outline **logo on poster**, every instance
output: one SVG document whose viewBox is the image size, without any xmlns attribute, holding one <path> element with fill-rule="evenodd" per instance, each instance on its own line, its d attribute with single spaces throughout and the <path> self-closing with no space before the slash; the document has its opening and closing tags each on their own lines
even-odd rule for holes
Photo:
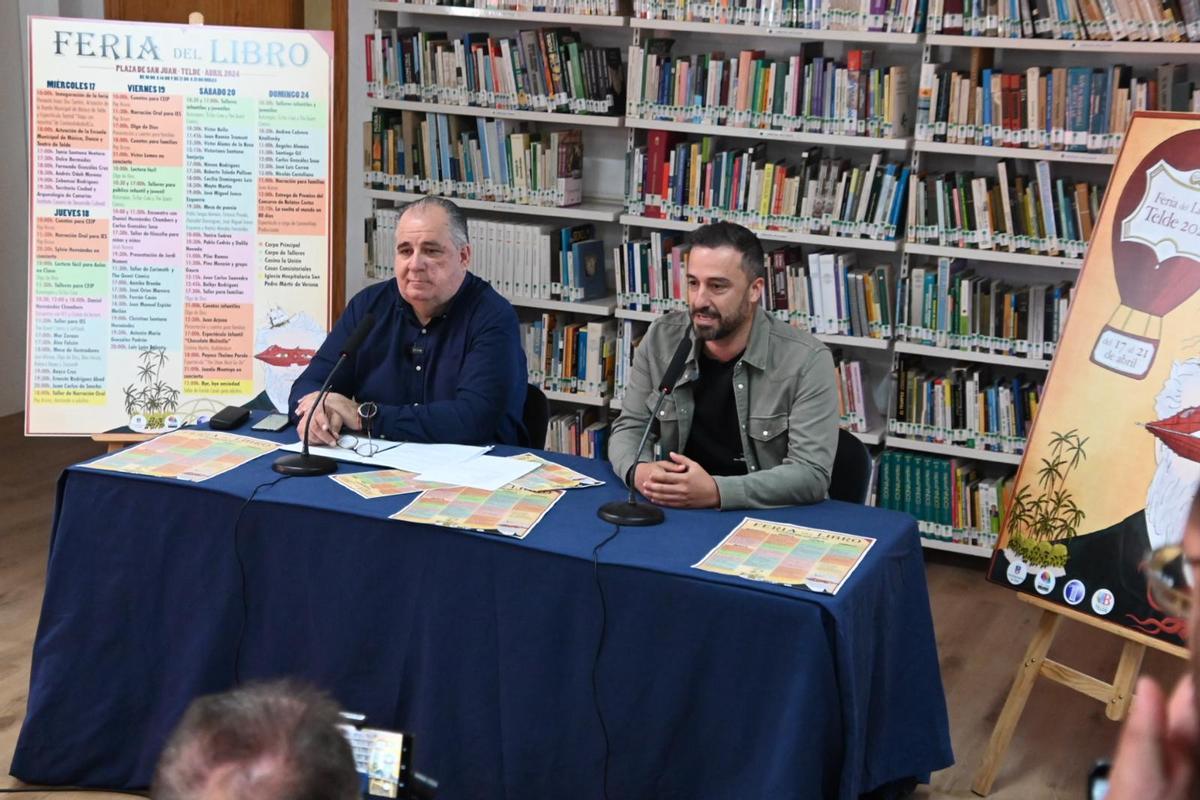
<svg viewBox="0 0 1200 800">
<path fill-rule="evenodd" d="M 1014 585 L 1020 585 L 1025 579 L 1027 575 L 1027 568 L 1025 564 L 1018 561 L 1014 561 L 1009 566 L 1007 572 L 1007 580 Z"/>
<path fill-rule="evenodd" d="M 1056 582 L 1055 578 L 1048 569 L 1044 569 L 1036 575 L 1034 587 L 1038 594 L 1043 595 L 1047 595 L 1052 592 Z"/>
<path fill-rule="evenodd" d="M 1079 579 L 1071 579 L 1065 586 L 1063 592 L 1064 600 L 1070 605 L 1075 606 L 1082 602 L 1086 595 L 1086 590 L 1084 585 Z"/>
<path fill-rule="evenodd" d="M 1114 606 L 1115 600 L 1114 596 L 1110 590 L 1103 588 L 1093 593 L 1091 601 L 1091 605 L 1094 612 L 1100 615 L 1106 615 L 1111 612 Z"/>
</svg>

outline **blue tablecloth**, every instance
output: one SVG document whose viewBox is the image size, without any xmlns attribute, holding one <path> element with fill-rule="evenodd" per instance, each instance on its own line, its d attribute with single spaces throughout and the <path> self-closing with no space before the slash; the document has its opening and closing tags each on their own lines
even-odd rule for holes
<svg viewBox="0 0 1200 800">
<path fill-rule="evenodd" d="M 291 478 L 262 490 L 243 512 L 235 549 L 234 521 L 255 486 L 275 479 L 269 455 L 198 485 L 71 467 L 60 479 L 43 610 L 36 639 L 27 714 L 12 762 L 11 774 L 31 783 L 130 788 L 147 786 L 163 741 L 193 697 L 233 686 L 236 658 L 243 679 L 295 674 L 312 680 L 374 724 L 415 734 L 415 767 L 441 781 L 440 798 L 600 798 L 604 742 L 593 706 L 592 665 L 601 631 L 591 549 L 613 530 L 593 513 L 600 503 L 623 495 L 606 463 L 553 454 L 554 459 L 609 482 L 602 487 L 569 491 L 525 540 L 388 520 L 409 498 L 364 500 L 327 478 Z M 669 511 L 664 526 L 625 529 L 601 551 L 600 575 L 607 600 L 607 631 L 598 671 L 599 699 L 610 737 L 610 798 L 850 798 L 906 776 L 922 777 L 953 762 L 918 535 L 910 516 L 829 501 L 811 507 L 752 512 L 754 516 L 876 537 L 879 543 L 835 597 L 699 572 L 691 567 L 741 520 L 743 512 Z"/>
</svg>

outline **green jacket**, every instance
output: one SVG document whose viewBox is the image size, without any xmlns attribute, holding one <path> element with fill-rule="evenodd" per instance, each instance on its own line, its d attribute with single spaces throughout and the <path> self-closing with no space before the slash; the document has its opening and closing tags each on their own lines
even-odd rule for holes
<svg viewBox="0 0 1200 800">
<path fill-rule="evenodd" d="M 748 345 L 733 373 L 734 391 L 739 425 L 748 474 L 741 476 L 713 476 L 719 491 L 721 508 L 759 508 L 817 502 L 826 498 L 838 435 L 838 406 L 835 368 L 829 349 L 810 334 L 773 318 L 760 308 L 756 308 Z M 635 351 L 619 417 L 612 425 L 608 454 L 616 476 L 629 482 L 640 436 L 659 396 L 656 386 L 690 323 L 689 313 L 679 310 L 654 321 Z M 693 382 L 698 375 L 696 348 L 701 344 L 695 341 L 683 375 L 660 411 L 657 446 L 664 459 L 669 451 L 684 452 L 694 415 Z M 653 433 L 639 461 L 653 461 Z"/>
</svg>

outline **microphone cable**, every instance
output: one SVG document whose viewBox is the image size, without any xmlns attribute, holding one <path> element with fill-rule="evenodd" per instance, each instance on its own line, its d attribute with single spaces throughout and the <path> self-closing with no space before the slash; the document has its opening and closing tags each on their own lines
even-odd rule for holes
<svg viewBox="0 0 1200 800">
<path fill-rule="evenodd" d="M 606 637 L 607 621 L 606 597 L 600 578 L 598 557 L 600 550 L 617 536 L 622 530 L 621 525 L 614 525 L 614 531 L 595 546 L 592 553 L 594 579 L 601 606 L 601 620 L 600 633 L 593 661 L 591 677 L 594 708 L 602 731 L 604 746 L 602 789 L 602 796 L 608 800 L 608 778 L 610 755 L 610 743 L 608 731 L 601 709 L 598 686 L 598 673 L 599 663 Z"/>
<path fill-rule="evenodd" d="M 251 503 L 262 489 L 271 487 L 292 476 L 284 474 L 269 481 L 258 484 L 242 504 L 235 518 L 233 537 L 234 554 L 238 565 L 240 584 L 241 615 L 235 649 L 233 668 L 235 687 L 242 685 L 240 670 L 240 658 L 248 617 L 248 604 L 246 594 L 247 583 L 245 566 L 240 549 L 240 530 L 241 522 L 245 512 Z"/>
</svg>

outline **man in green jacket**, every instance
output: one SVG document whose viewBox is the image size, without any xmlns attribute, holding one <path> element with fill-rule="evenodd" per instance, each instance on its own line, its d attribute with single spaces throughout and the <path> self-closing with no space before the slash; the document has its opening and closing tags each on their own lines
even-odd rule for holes
<svg viewBox="0 0 1200 800">
<path fill-rule="evenodd" d="M 838 435 L 836 375 L 830 351 L 812 335 L 771 317 L 759 306 L 765 283 L 764 253 L 758 238 L 743 226 L 721 222 L 700 227 L 688 236 L 688 312 L 673 312 L 653 322 L 637 348 L 622 402 L 622 413 L 613 425 L 608 452 L 615 473 L 655 504 L 674 507 L 755 508 L 816 502 L 826 498 Z M 659 394 L 656 388 L 682 338 L 691 333 L 694 342 L 682 376 L 658 413 L 656 454 L 634 452 Z"/>
</svg>

